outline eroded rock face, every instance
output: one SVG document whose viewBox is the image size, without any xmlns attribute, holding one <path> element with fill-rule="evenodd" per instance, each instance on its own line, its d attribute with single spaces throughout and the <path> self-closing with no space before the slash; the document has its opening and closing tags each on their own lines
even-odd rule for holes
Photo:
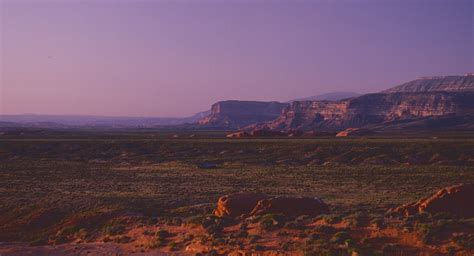
<svg viewBox="0 0 474 256">
<path fill-rule="evenodd" d="M 286 216 L 298 216 L 305 215 L 314 216 L 328 212 L 328 207 L 322 200 L 318 198 L 302 197 L 273 197 L 275 198 L 270 198 L 259 201 L 253 210 L 252 209 L 251 215 L 278 214 L 282 214 Z"/>
<path fill-rule="evenodd" d="M 217 207 L 214 211 L 214 215 L 221 217 L 227 216 L 228 217 L 236 217 L 249 214 L 254 208 L 257 203 L 261 200 L 268 198 L 266 195 L 260 193 L 240 192 L 242 193 L 237 193 L 220 197 L 218 200 Z"/>
<path fill-rule="evenodd" d="M 468 115 L 474 113 L 474 92 L 414 92 L 412 93 L 383 93 L 369 94 L 354 98 L 335 102 L 329 101 L 316 101 L 294 102 L 288 107 L 284 109 L 281 115 L 273 121 L 265 123 L 252 127 L 254 129 L 265 129 L 285 132 L 289 130 L 293 130 L 306 131 L 310 130 L 323 131 L 340 131 L 349 128 L 359 128 L 371 125 L 389 122 L 407 120 L 415 120 L 420 118 L 436 116 L 457 115 Z"/>
<path fill-rule="evenodd" d="M 405 216 L 409 216 L 418 213 L 426 212 L 431 213 L 448 213 L 460 217 L 469 218 L 474 216 L 474 204 L 472 203 L 474 198 L 474 184 L 462 184 L 441 189 L 430 197 L 421 199 L 417 202 L 407 204 L 390 210 L 389 215 L 399 214 Z"/>
<path fill-rule="evenodd" d="M 199 125 L 204 126 L 220 128 L 240 128 L 251 124 L 270 121 L 279 116 L 284 108 L 288 106 L 288 103 L 272 102 L 244 101 L 229 100 L 231 101 L 224 101 L 213 104 L 211 108 L 211 113 L 207 116 L 199 120 Z"/>
</svg>

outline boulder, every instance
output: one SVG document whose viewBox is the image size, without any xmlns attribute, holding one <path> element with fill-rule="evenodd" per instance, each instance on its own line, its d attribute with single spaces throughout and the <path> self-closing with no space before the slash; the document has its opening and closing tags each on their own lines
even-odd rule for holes
<svg viewBox="0 0 474 256">
<path fill-rule="evenodd" d="M 225 216 L 232 217 L 236 217 L 249 214 L 259 201 L 268 198 L 266 195 L 260 193 L 240 192 L 242 193 L 237 193 L 220 197 L 218 200 L 217 207 L 214 211 L 213 214 L 219 217 L 223 217 Z"/>
<path fill-rule="evenodd" d="M 286 216 L 296 216 L 305 215 L 314 216 L 328 212 L 328 206 L 322 200 L 318 198 L 304 197 L 273 197 L 275 198 L 270 198 L 259 201 L 253 210 L 252 209 L 251 215 L 276 214 L 282 214 Z"/>
<path fill-rule="evenodd" d="M 426 212 L 431 213 L 448 213 L 458 217 L 467 218 L 474 217 L 474 204 L 472 203 L 474 198 L 474 184 L 462 184 L 441 189 L 430 197 L 424 198 L 416 202 L 410 203 L 390 210 L 388 214 L 399 214 L 405 216 L 409 216 L 418 213 Z"/>
</svg>

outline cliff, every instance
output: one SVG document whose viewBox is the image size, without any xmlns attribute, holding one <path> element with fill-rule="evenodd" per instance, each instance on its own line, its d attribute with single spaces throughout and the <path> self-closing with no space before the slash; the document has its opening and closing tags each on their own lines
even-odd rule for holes
<svg viewBox="0 0 474 256">
<path fill-rule="evenodd" d="M 295 102 L 283 110 L 282 114 L 273 121 L 258 125 L 254 127 L 248 127 L 251 129 L 264 129 L 284 131 L 298 130 L 339 131 L 351 127 L 362 127 L 373 124 L 396 121 L 397 120 L 408 120 L 432 116 L 457 115 L 474 114 L 474 92 L 415 92 L 413 93 L 381 93 L 364 95 L 356 98 L 340 101 L 311 101 Z"/>
<path fill-rule="evenodd" d="M 241 101 L 231 100 L 229 101 L 224 101 L 218 102 L 212 105 L 210 114 L 198 121 L 198 125 L 206 127 L 225 128 L 240 128 L 251 124 L 269 121 L 273 120 L 279 116 L 284 108 L 289 105 L 286 103 L 273 102 Z"/>
</svg>

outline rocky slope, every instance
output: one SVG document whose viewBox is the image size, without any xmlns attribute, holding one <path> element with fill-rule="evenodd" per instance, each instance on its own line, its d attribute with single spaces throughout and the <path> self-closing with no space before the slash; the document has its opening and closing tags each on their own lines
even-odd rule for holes
<svg viewBox="0 0 474 256">
<path fill-rule="evenodd" d="M 427 92 L 442 91 L 453 92 L 474 91 L 474 73 L 469 73 L 463 76 L 447 76 L 427 77 L 423 77 L 403 84 L 384 91 L 383 93 L 410 92 Z"/>
<path fill-rule="evenodd" d="M 212 105 L 211 112 L 208 116 L 201 119 L 198 123 L 201 127 L 230 128 L 240 128 L 251 124 L 269 121 L 273 120 L 281 114 L 283 109 L 287 107 L 288 103 L 270 102 L 248 101 L 242 101 L 230 100 L 228 101 L 224 101 L 218 102 Z"/>
<path fill-rule="evenodd" d="M 339 131 L 351 127 L 362 127 L 367 125 L 400 120 L 414 119 L 431 116 L 440 116 L 456 114 L 472 114 L 474 111 L 474 92 L 457 93 L 449 92 L 419 92 L 417 93 L 381 93 L 364 95 L 356 98 L 340 101 L 311 101 L 295 102 L 285 109 L 279 117 L 271 122 L 251 127 L 253 129 L 264 129 L 286 131 L 299 130 Z"/>
</svg>

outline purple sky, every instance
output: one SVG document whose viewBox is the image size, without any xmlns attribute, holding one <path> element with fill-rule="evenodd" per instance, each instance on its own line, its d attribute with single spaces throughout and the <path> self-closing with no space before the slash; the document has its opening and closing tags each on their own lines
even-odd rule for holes
<svg viewBox="0 0 474 256">
<path fill-rule="evenodd" d="M 153 116 L 185 116 L 207 109 L 216 101 L 228 99 L 285 101 L 335 91 L 376 92 L 424 75 L 461 74 L 474 71 L 474 5 L 472 0 L 421 0 L 259 1 L 157 1 L 65 0 L 47 1 L 1 0 L 0 114 L 17 114 L 21 113 Z"/>
</svg>

